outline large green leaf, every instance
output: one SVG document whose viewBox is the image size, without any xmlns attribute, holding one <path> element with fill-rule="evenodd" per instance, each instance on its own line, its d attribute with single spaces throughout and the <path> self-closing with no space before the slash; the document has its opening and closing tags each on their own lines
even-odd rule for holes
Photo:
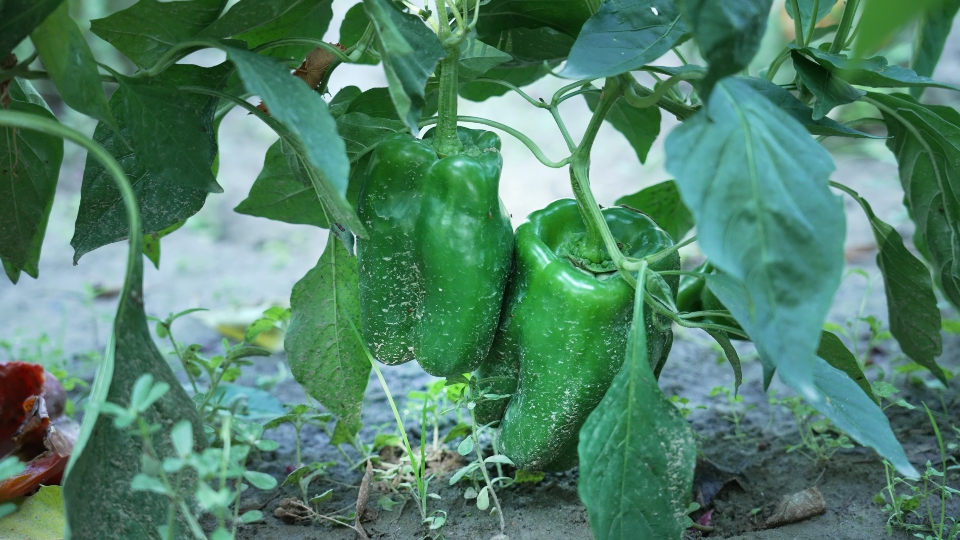
<svg viewBox="0 0 960 540">
<path fill-rule="evenodd" d="M 226 38 L 235 36 L 273 22 L 279 19 L 304 2 L 304 0 L 241 0 L 231 6 L 222 16 L 198 33 L 197 37 Z"/>
<path fill-rule="evenodd" d="M 482 41 L 510 55 L 514 59 L 504 64 L 500 68 L 517 68 L 542 66 L 546 62 L 552 65 L 560 62 L 567 58 L 575 42 L 574 38 L 548 27 L 542 27 L 533 29 L 519 28 L 504 31 L 497 34 L 481 37 Z"/>
<path fill-rule="evenodd" d="M 669 180 L 645 188 L 639 192 L 619 198 L 615 204 L 628 206 L 639 210 L 651 217 L 656 223 L 676 241 L 681 240 L 694 226 L 694 219 L 688 208 L 684 205 L 675 181 Z"/>
<path fill-rule="evenodd" d="M 364 6 L 377 31 L 377 42 L 385 72 L 389 83 L 390 95 L 399 116 L 414 134 L 419 131 L 418 121 L 425 104 L 425 86 L 428 79 L 433 73 L 440 59 L 445 57 L 446 53 L 439 39 L 418 17 L 397 10 L 386 0 L 364 0 Z"/>
<path fill-rule="evenodd" d="M 839 136 L 857 138 L 880 138 L 850 128 L 828 117 L 824 117 L 817 120 L 813 120 L 813 109 L 779 86 L 765 79 L 750 77 L 741 77 L 740 79 L 765 97 L 771 102 L 803 125 L 811 134 L 826 136 Z"/>
<path fill-rule="evenodd" d="M 294 175 L 282 150 L 283 141 L 279 140 L 268 149 L 262 170 L 251 188 L 248 196 L 233 210 L 239 213 L 295 224 L 305 224 L 325 228 L 330 226 L 314 188 L 309 182 L 305 183 Z"/>
<path fill-rule="evenodd" d="M 749 310 L 750 324 L 756 331 L 749 334 L 761 355 L 771 359 L 782 374 L 792 379 L 802 396 L 813 396 L 813 359 L 821 328 L 838 287 L 844 263 L 845 216 L 841 200 L 829 190 L 828 179 L 835 166 L 829 154 L 811 139 L 801 125 L 741 80 L 727 79 L 717 84 L 706 109 L 697 113 L 671 133 L 666 142 L 666 169 L 675 176 L 684 202 L 696 218 L 699 244 L 709 259 L 729 276 L 744 284 L 752 299 Z"/>
<path fill-rule="evenodd" d="M 309 163 L 308 173 L 320 198 L 333 221 L 344 225 L 361 236 L 365 234 L 361 223 L 345 198 L 348 184 L 349 164 L 344 143 L 337 132 L 336 123 L 323 99 L 296 78 L 290 76 L 287 68 L 270 58 L 225 46 L 229 59 L 233 61 L 247 90 L 260 96 L 269 108 L 272 116 L 286 127 L 296 139 Z"/>
<path fill-rule="evenodd" d="M 0 59 L 4 58 L 24 39 L 52 13 L 56 10 L 63 0 L 5 0 L 0 6 Z"/>
<path fill-rule="evenodd" d="M 38 264 L 46 227 L 54 198 L 63 155 L 63 142 L 59 138 L 31 130 L 2 127 L 0 131 L 0 255 L 11 281 L 17 283 L 21 270 L 36 279 L 39 274 Z M 9 110 L 23 112 L 54 120 L 54 116 L 41 97 L 27 80 L 13 79 L 8 87 L 10 99 Z"/>
<path fill-rule="evenodd" d="M 122 93 L 123 113 L 133 149 L 137 154 L 139 162 L 149 171 L 157 175 L 166 183 L 176 183 L 188 188 L 200 189 L 210 193 L 222 193 L 223 189 L 217 183 L 210 165 L 209 154 L 209 129 L 201 114 L 185 114 L 182 106 L 188 95 L 160 78 L 145 79 L 124 77 L 116 74 Z"/>
<path fill-rule="evenodd" d="M 657 59 L 683 39 L 688 30 L 675 0 L 607 0 L 583 26 L 571 51 L 567 63 L 559 75 L 575 79 L 598 78 L 612 76 L 637 69 Z"/>
<path fill-rule="evenodd" d="M 625 362 L 600 403 L 587 419 L 580 431 L 578 448 L 580 468 L 578 492 L 588 511 L 591 529 L 596 540 L 659 539 L 680 540 L 684 532 L 687 507 L 691 494 L 697 452 L 693 431 L 676 408 L 664 395 L 659 387 L 647 357 L 646 332 L 643 323 L 643 296 L 644 270 L 639 275 L 637 293 Z"/>
<path fill-rule="evenodd" d="M 595 13 L 603 0 L 492 0 L 481 8 L 477 30 L 481 37 L 516 28 L 528 28 L 549 27 L 576 38 L 585 22 Z"/>
<path fill-rule="evenodd" d="M 249 47 L 253 48 L 268 42 L 288 38 L 303 38 L 322 39 L 332 19 L 332 0 L 301 0 L 278 18 L 262 24 L 251 30 L 236 36 L 236 38 L 246 41 Z M 308 44 L 292 44 L 269 49 L 264 52 L 266 55 L 299 63 L 315 46 Z"/>
<path fill-rule="evenodd" d="M 633 148 L 640 162 L 644 163 L 650 148 L 660 133 L 661 116 L 660 109 L 655 106 L 640 108 L 630 106 L 623 100 L 617 100 L 604 119 L 611 124 L 614 128 L 625 136 Z M 595 111 L 599 101 L 599 93 L 593 93 L 583 94 L 591 111 Z"/>
<path fill-rule="evenodd" d="M 858 23 L 857 40 L 854 46 L 855 56 L 861 57 L 868 53 L 872 53 L 884 45 L 895 33 L 908 24 L 924 11 L 938 4 L 944 0 L 864 0 L 862 13 Z"/>
<path fill-rule="evenodd" d="M 518 87 L 522 87 L 533 83 L 549 74 L 552 66 L 540 64 L 540 65 L 512 68 L 494 69 L 486 73 L 484 78 L 495 79 L 508 82 Z M 459 93 L 462 97 L 474 101 L 483 101 L 491 97 L 501 96 L 507 93 L 510 89 L 500 84 L 480 81 L 471 81 L 460 86 Z"/>
<path fill-rule="evenodd" d="M 326 228 L 330 226 L 316 192 L 305 175 L 294 173 L 291 166 L 291 158 L 296 159 L 288 146 L 285 152 L 283 140 L 276 142 L 267 152 L 263 169 L 252 187 L 248 197 L 235 208 L 235 212 L 297 224 L 306 224 Z M 363 173 L 372 150 L 388 136 L 405 131 L 405 125 L 400 121 L 371 117 L 359 112 L 345 113 L 337 119 L 338 130 L 346 143 L 347 154 L 351 162 L 350 184 L 347 193 L 347 199 L 351 206 L 355 206 Z M 299 163 L 293 162 L 297 169 L 301 167 Z"/>
<path fill-rule="evenodd" d="M 928 268 L 905 247 L 901 236 L 895 229 L 877 217 L 868 202 L 850 189 L 843 189 L 860 204 L 870 223 L 878 246 L 877 264 L 883 274 L 888 306 L 890 330 L 899 343 L 904 353 L 914 361 L 928 369 L 943 382 L 947 381 L 945 374 L 935 360 L 942 352 L 941 317 Z"/>
<path fill-rule="evenodd" d="M 857 89 L 820 65 L 808 59 L 794 49 L 791 53 L 794 66 L 804 85 L 816 98 L 816 102 L 813 108 L 813 120 L 820 120 L 835 107 L 857 101 L 867 93 Z"/>
<path fill-rule="evenodd" d="M 838 336 L 828 331 L 823 331 L 817 351 L 817 356 L 825 361 L 833 367 L 843 372 L 860 387 L 871 400 L 877 401 L 870 384 L 862 370 L 858 361 L 851 351 L 845 346 Z"/>
<path fill-rule="evenodd" d="M 466 82 L 481 76 L 497 66 L 513 59 L 510 55 L 477 39 L 468 38 L 461 44 L 459 62 L 458 77 L 461 82 Z"/>
<path fill-rule="evenodd" d="M 154 66 L 168 50 L 178 43 L 195 36 L 202 30 L 217 19 L 227 0 L 196 0 L 169 2 L 162 2 L 158 0 L 140 0 L 128 8 L 112 14 L 108 17 L 91 21 L 91 31 L 117 48 L 140 68 L 146 69 Z"/>
<path fill-rule="evenodd" d="M 67 105 L 80 112 L 112 125 L 114 121 L 109 109 L 94 57 L 76 22 L 69 16 L 69 3 L 64 3 L 39 26 L 31 34 L 31 39 L 43 64 L 57 88 L 63 100 Z"/>
<path fill-rule="evenodd" d="M 352 435 L 358 432 L 361 425 L 361 407 L 370 372 L 370 364 L 352 327 L 359 327 L 359 309 L 357 263 L 334 236 L 330 235 L 324 252 L 317 264 L 294 286 L 291 297 L 291 318 L 284 344 L 291 370 L 295 378 L 309 394 L 327 408 Z"/>
<path fill-rule="evenodd" d="M 144 234 L 158 233 L 193 215 L 201 209 L 208 193 L 203 189 L 168 181 L 144 165 L 139 155 L 126 142 L 133 138 L 128 125 L 131 121 L 126 115 L 122 89 L 118 89 L 109 101 L 120 128 L 119 135 L 103 123 L 99 124 L 94 132 L 94 140 L 101 144 L 120 163 L 132 184 L 141 210 Z M 109 174 L 98 161 L 88 156 L 81 188 L 81 201 L 71 245 L 75 249 L 74 264 L 83 255 L 102 246 L 127 238 L 128 230 L 120 193 Z M 219 99 L 196 93 L 182 93 L 183 100 L 179 105 L 179 114 L 200 118 L 205 131 L 203 140 L 206 168 L 211 169 L 218 151 L 213 120 Z M 179 64 L 170 67 L 158 76 L 159 80 L 171 86 L 197 86 L 215 89 L 221 88 L 230 72 L 230 66 L 225 64 L 211 68 Z"/>
<path fill-rule="evenodd" d="M 832 73 L 851 84 L 879 88 L 928 87 L 935 87 L 956 90 L 960 91 L 959 87 L 935 81 L 927 77 L 921 76 L 909 69 L 900 67 L 896 65 L 888 65 L 886 58 L 878 56 L 867 59 L 850 59 L 842 54 L 832 54 L 816 48 L 809 47 L 794 49 L 811 58 Z"/>
<path fill-rule="evenodd" d="M 390 92 L 388 88 L 382 87 L 377 87 L 366 90 L 352 100 L 345 112 L 350 113 L 359 112 L 375 118 L 391 119 L 400 121 L 395 108 L 390 100 Z"/>
<path fill-rule="evenodd" d="M 918 25 L 918 29 L 914 36 L 913 56 L 911 62 L 911 68 L 920 76 L 932 76 L 952 27 L 954 19 L 960 9 L 960 0 L 943 0 L 937 4 L 930 6 L 922 13 Z M 919 87 L 911 88 L 911 94 L 915 97 L 919 97 L 923 89 Z"/>
<path fill-rule="evenodd" d="M 701 93 L 706 99 L 715 83 L 724 77 L 738 73 L 748 66 L 758 50 L 766 28 L 772 0 L 680 0 L 681 10 L 699 46 L 702 57 L 708 62 L 708 72 L 705 79 L 701 82 Z"/>
<path fill-rule="evenodd" d="M 828 15 L 836 4 L 836 0 L 798 0 L 800 11 L 802 28 L 805 33 L 809 30 L 810 23 L 813 16 L 814 2 L 818 1 L 816 17 L 816 20 L 819 21 Z M 791 18 L 795 20 L 792 1 L 786 0 L 785 5 L 786 11 Z"/>
<path fill-rule="evenodd" d="M 872 393 L 863 388 L 862 374 L 858 369 L 854 370 L 827 332 L 823 332 L 818 338 L 818 355 L 826 356 L 829 361 L 816 356 L 812 362 L 812 383 L 799 381 L 792 373 L 784 373 L 782 361 L 778 372 L 781 380 L 795 391 L 836 426 L 862 445 L 872 448 L 893 464 L 900 473 L 912 477 L 918 476 L 916 470 L 907 459 L 902 447 L 893 433 L 888 420 L 873 398 Z M 759 331 L 751 317 L 750 308 L 754 298 L 739 281 L 727 275 L 711 274 L 705 276 L 709 288 L 726 307 L 752 338 Z M 769 382 L 775 360 L 758 347 L 760 359 L 764 366 L 765 387 Z"/>
<path fill-rule="evenodd" d="M 923 105 L 903 94 L 888 95 L 871 93 L 867 96 L 879 103 L 891 137 L 886 144 L 896 156 L 905 197 L 904 201 L 917 227 L 917 234 L 926 246 L 935 272 L 946 297 L 955 307 L 960 305 L 960 208 L 960 114 L 948 107 Z"/>
</svg>

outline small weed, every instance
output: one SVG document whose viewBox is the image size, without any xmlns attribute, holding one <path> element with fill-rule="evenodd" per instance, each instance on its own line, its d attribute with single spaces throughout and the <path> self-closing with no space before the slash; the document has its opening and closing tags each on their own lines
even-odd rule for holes
<svg viewBox="0 0 960 540">
<path fill-rule="evenodd" d="M 886 486 L 874 498 L 874 502 L 883 505 L 884 511 L 888 514 L 887 529 L 899 528 L 912 533 L 914 537 L 926 540 L 955 540 L 960 537 L 960 521 L 956 516 L 947 516 L 947 501 L 952 500 L 954 495 L 960 495 L 960 490 L 949 486 L 947 476 L 952 471 L 960 470 L 960 464 L 948 466 L 948 462 L 957 463 L 956 457 L 947 455 L 947 449 L 955 450 L 958 446 L 953 443 L 945 444 L 938 425 L 931 411 L 924 405 L 929 420 L 934 430 L 939 446 L 941 457 L 941 468 L 935 468 L 928 460 L 924 471 L 918 480 L 909 480 L 897 475 L 892 465 L 885 461 Z M 954 428 L 960 441 L 960 429 Z"/>
<path fill-rule="evenodd" d="M 787 452 L 798 452 L 820 465 L 826 464 L 836 452 L 842 449 L 850 449 L 854 446 L 848 437 L 837 430 L 829 420 L 823 417 L 812 407 L 796 396 L 782 399 L 776 398 L 776 391 L 771 391 L 768 399 L 771 406 L 780 406 L 788 410 L 792 413 L 801 443 L 787 446 Z"/>
<path fill-rule="evenodd" d="M 715 398 L 721 397 L 726 403 L 727 408 L 729 412 L 722 415 L 722 418 L 732 423 L 734 428 L 734 433 L 731 435 L 726 435 L 724 439 L 734 439 L 742 444 L 748 442 L 749 436 L 742 430 L 742 421 L 748 411 L 756 407 L 752 404 L 744 404 L 742 395 L 733 393 L 729 387 L 721 386 L 713 387 L 708 397 Z"/>
<path fill-rule="evenodd" d="M 691 413 L 695 410 L 703 409 L 707 409 L 707 407 L 703 405 L 697 405 L 690 408 L 690 399 L 685 397 L 681 397 L 677 395 L 672 395 L 669 399 L 677 408 L 684 418 L 688 418 Z"/>
</svg>

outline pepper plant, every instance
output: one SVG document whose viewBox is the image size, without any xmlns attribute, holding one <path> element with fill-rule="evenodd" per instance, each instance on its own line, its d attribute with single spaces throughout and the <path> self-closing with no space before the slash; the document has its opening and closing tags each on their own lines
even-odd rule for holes
<svg viewBox="0 0 960 540">
<path fill-rule="evenodd" d="M 959 89 L 931 79 L 960 1 L 786 0 L 796 37 L 765 66 L 755 67 L 773 0 L 361 0 L 339 22 L 339 44 L 322 41 L 332 20 L 331 0 L 143 0 L 91 23 L 90 30 L 124 55 L 130 64 L 95 57 L 63 0 L 0 0 L 0 258 L 9 281 L 38 276 L 40 250 L 63 156 L 63 139 L 88 151 L 74 236 L 74 260 L 103 245 L 128 240 L 127 271 L 111 338 L 89 400 L 126 408 L 141 374 L 171 387 L 142 418 L 169 431 L 177 420 L 202 433 L 197 411 L 149 337 L 142 286 L 143 254 L 159 265 L 159 244 L 223 189 L 216 179 L 219 122 L 231 108 L 241 107 L 278 133 L 257 181 L 236 212 L 331 230 L 319 263 L 293 288 L 285 349 L 295 379 L 337 419 L 332 444 L 354 441 L 373 356 L 387 365 L 417 359 L 426 370 L 469 385 L 483 423 L 500 427 L 504 456 L 529 469 L 580 467 L 580 491 L 596 538 L 680 538 L 686 519 L 696 451 L 690 427 L 656 383 L 672 341 L 671 325 L 703 329 L 719 342 L 741 384 L 740 361 L 730 339 L 754 342 L 769 386 L 774 375 L 851 439 L 874 449 L 903 476 L 917 478 L 854 357 L 837 336 L 822 329 L 844 268 L 845 196 L 864 210 L 876 238 L 889 308 L 890 332 L 910 359 L 945 381 L 936 359 L 941 353 L 939 293 L 954 307 L 960 306 L 960 116 L 954 108 L 924 103 L 924 88 Z M 140 444 L 92 405 L 63 482 L 69 535 L 79 538 L 158 537 L 157 523 L 168 523 L 168 501 L 186 498 L 130 488 L 141 461 Z M 868 200 L 831 176 L 836 166 L 821 142 L 830 137 L 883 138 L 898 162 L 906 209 L 916 225 L 912 251 L 897 231 L 874 215 Z M 666 169 L 674 178 L 617 200 L 621 208 L 600 211 L 589 178 L 591 150 L 604 121 L 624 134 L 642 162 L 658 136 L 664 112 L 682 122 L 665 137 Z M 501 160 L 497 133 L 518 138 L 545 167 L 569 169 L 573 199 L 550 204 L 512 234 L 497 194 Z M 518 126 L 457 114 L 458 99 L 480 101 L 514 91 L 554 120 L 570 154 L 554 162 Z M 60 123 L 30 81 L 50 78 L 66 105 L 99 121 L 92 139 Z M 388 87 L 327 92 L 339 65 L 381 64 Z M 915 46 L 909 67 L 891 65 L 876 51 L 902 32 L 912 32 Z M 570 132 L 563 120 L 562 105 L 583 98 L 594 113 L 583 135 Z M 548 101 L 531 98 L 522 88 L 547 76 L 569 80 Z M 692 271 L 679 270 L 677 250 L 696 241 L 710 263 Z M 178 62 L 203 48 L 220 50 L 226 59 L 212 68 Z M 869 115 L 841 124 L 829 115 L 854 103 Z M 156 459 L 178 455 L 169 438 L 157 438 Z M 168 535 L 187 534 L 189 524 L 175 520 L 162 530 Z"/>
</svg>

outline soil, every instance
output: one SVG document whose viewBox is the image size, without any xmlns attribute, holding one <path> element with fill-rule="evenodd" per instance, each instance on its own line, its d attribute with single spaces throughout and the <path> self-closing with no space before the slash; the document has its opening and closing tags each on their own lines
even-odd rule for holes
<svg viewBox="0 0 960 540">
<path fill-rule="evenodd" d="M 860 446 L 840 450 L 824 464 L 787 449 L 800 441 L 791 413 L 781 406 L 770 406 L 761 385 L 761 368 L 744 347 L 744 383 L 740 390 L 746 410 L 739 431 L 727 418 L 731 409 L 723 398 L 708 396 L 714 386 L 732 386 L 732 373 L 703 334 L 680 331 L 659 383 L 666 394 L 689 398 L 690 419 L 702 451 L 697 484 L 713 531 L 690 531 L 687 537 L 762 539 L 843 539 L 912 538 L 910 533 L 885 528 L 889 515 L 872 499 L 886 485 L 885 468 L 875 453 Z M 265 305 L 287 305 L 291 286 L 318 261 L 327 231 L 238 215 L 231 210 L 245 196 L 275 135 L 252 117 L 235 111 L 223 121 L 219 179 L 227 193 L 210 197 L 203 210 L 164 242 L 160 269 L 146 268 L 145 292 L 148 314 L 160 316 L 194 307 L 211 308 L 215 320 L 240 319 L 249 322 Z M 0 313 L 11 314 L 0 327 L 0 338 L 9 349 L 1 355 L 65 366 L 90 381 L 94 361 L 104 346 L 123 273 L 126 244 L 113 244 L 86 255 L 73 267 L 69 243 L 79 202 L 84 155 L 69 145 L 41 258 L 41 280 L 24 279 L 16 286 L 0 280 Z M 944 390 L 929 387 L 930 376 L 895 373 L 891 366 L 900 365 L 896 343 L 888 339 L 871 351 L 871 379 L 884 375 L 903 391 L 898 395 L 921 409 L 888 408 L 886 412 L 911 461 L 922 471 L 927 461 L 939 467 L 939 448 L 921 403 L 929 405 L 947 442 L 959 442 L 951 426 L 960 427 L 960 377 Z M 578 499 L 576 470 L 498 491 L 509 539 L 592 539 L 585 509 Z M 893 158 L 881 142 L 833 145 L 838 166 L 834 179 L 847 183 L 870 200 L 877 214 L 909 238 L 913 229 L 900 202 L 902 195 Z M 869 227 L 856 205 L 848 200 L 848 267 L 864 271 L 871 281 L 854 272 L 843 281 L 829 320 L 843 326 L 860 313 L 888 320 L 884 292 L 874 261 L 876 251 Z M 641 165 L 623 137 L 605 125 L 594 153 L 592 174 L 598 202 L 608 206 L 618 197 L 667 178 L 662 168 L 662 137 L 655 145 L 646 164 Z M 566 171 L 545 169 L 516 141 L 505 137 L 501 195 L 517 224 L 530 212 L 570 193 Z M 363 473 L 350 470 L 322 430 L 308 427 L 303 430 L 304 462 L 338 461 L 311 489 L 311 494 L 333 489 L 332 499 L 319 505 L 319 513 L 351 513 Z M 263 508 L 265 520 L 242 528 L 239 539 L 355 539 L 355 531 L 323 521 L 290 526 L 272 515 L 283 498 L 299 496 L 296 488 L 249 495 L 245 509 Z M 430 509 L 447 512 L 443 535 L 450 539 L 488 539 L 500 534 L 498 519 L 464 498 L 465 485 L 448 486 L 449 471 L 436 477 L 430 487 L 440 498 L 430 501 Z M 520 97 L 508 96 L 481 104 L 463 103 L 461 114 L 480 114 L 524 128 L 553 159 L 564 155 L 565 148 L 548 115 L 539 118 Z M 376 505 L 382 493 L 375 484 L 363 525 L 372 539 L 416 539 L 427 533 L 412 500 L 387 511 Z M 824 496 L 825 514 L 769 530 L 761 527 L 781 498 L 816 486 Z M 393 432 L 393 417 L 377 379 L 371 378 L 365 401 L 363 440 L 371 441 L 378 431 Z M 282 480 L 293 463 L 294 431 L 287 425 L 266 434 L 281 444 L 278 451 L 264 454 L 253 466 Z M 179 341 L 200 344 L 209 355 L 219 351 L 221 335 L 199 316 L 187 316 L 173 327 Z M 382 370 L 402 409 L 407 392 L 425 388 L 433 379 L 412 363 Z M 336 75 L 333 88 L 352 84 L 365 88 L 385 85 L 380 68 L 344 66 Z M 960 84 L 960 32 L 953 32 L 936 79 Z M 943 367 L 960 374 L 960 336 L 944 334 Z M 251 367 L 237 383 L 252 386 L 257 377 L 275 374 L 282 352 Z M 307 399 L 296 382 L 288 378 L 270 391 L 283 403 L 299 403 Z M 563 113 L 572 132 L 584 129 L 589 112 L 583 103 L 570 101 Z M 64 122 L 91 134 L 94 127 L 55 102 L 55 111 Z M 527 89 L 532 96 L 548 98 L 561 83 L 545 80 Z M 929 99 L 957 105 L 950 94 L 932 90 Z M 407 417 L 408 430 L 418 445 L 419 420 Z M 948 502 L 947 515 L 960 517 L 960 497 Z M 860 348 L 866 345 L 867 327 L 861 324 L 856 334 Z M 340 16 L 352 2 L 335 1 L 334 8 Z M 662 130 L 665 134 L 677 121 L 665 117 Z M 683 251 L 690 264 L 700 256 L 696 251 Z M 947 481 L 960 488 L 957 470 Z M 778 397 L 790 394 L 775 381 Z M 944 305 L 944 317 L 959 318 Z M 209 55 L 197 61 L 217 62 Z"/>
</svg>

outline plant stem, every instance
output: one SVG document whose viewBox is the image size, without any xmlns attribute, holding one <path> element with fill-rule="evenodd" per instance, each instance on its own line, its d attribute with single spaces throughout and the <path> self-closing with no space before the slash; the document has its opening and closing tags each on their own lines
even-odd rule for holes
<svg viewBox="0 0 960 540">
<path fill-rule="evenodd" d="M 571 184 L 586 230 L 586 235 L 579 247 L 578 255 L 588 261 L 600 263 L 607 259 L 612 260 L 618 267 L 623 257 L 590 189 L 589 180 L 590 152 L 604 118 L 621 94 L 621 87 L 618 78 L 607 78 L 599 101 L 580 144 L 571 156 L 570 176 Z"/>
<path fill-rule="evenodd" d="M 860 0 L 847 0 L 846 4 L 844 8 L 838 28 L 830 47 L 829 52 L 832 54 L 838 54 L 844 47 L 847 37 L 851 30 L 858 6 Z"/>
<path fill-rule="evenodd" d="M 457 154 L 464 149 L 458 135 L 457 128 L 458 89 L 459 84 L 458 77 L 458 67 L 460 51 L 459 44 L 446 47 L 447 55 L 440 63 L 440 76 L 438 118 L 434 145 L 437 152 L 442 156 Z"/>
<path fill-rule="evenodd" d="M 795 33 L 795 42 L 802 46 L 806 46 L 806 41 L 804 38 L 804 32 L 802 24 L 802 19 L 798 0 L 789 0 L 790 3 L 793 10 L 793 18 Z"/>
<path fill-rule="evenodd" d="M 481 450 L 479 438 L 476 427 L 477 425 L 474 414 L 473 409 L 468 409 L 471 417 L 471 423 L 474 429 L 471 430 L 471 436 L 473 440 L 475 452 L 480 464 L 480 468 L 489 492 L 497 509 L 501 535 L 505 528 L 505 522 L 500 504 L 493 485 L 488 474 Z"/>
<path fill-rule="evenodd" d="M 528 137 L 516 129 L 495 121 L 479 117 L 469 116 L 457 116 L 457 121 L 486 125 L 505 132 L 516 138 L 528 148 L 534 156 L 544 165 L 550 168 L 562 168 L 570 163 L 571 157 L 565 158 L 559 162 L 555 162 L 546 157 L 542 150 Z M 438 118 L 431 118 L 421 121 L 419 125 L 421 128 L 438 123 Z"/>
<path fill-rule="evenodd" d="M 810 22 L 803 46 L 807 46 L 813 39 L 814 34 L 818 21 L 818 16 L 819 12 L 820 0 L 813 0 L 811 21 Z"/>
</svg>

